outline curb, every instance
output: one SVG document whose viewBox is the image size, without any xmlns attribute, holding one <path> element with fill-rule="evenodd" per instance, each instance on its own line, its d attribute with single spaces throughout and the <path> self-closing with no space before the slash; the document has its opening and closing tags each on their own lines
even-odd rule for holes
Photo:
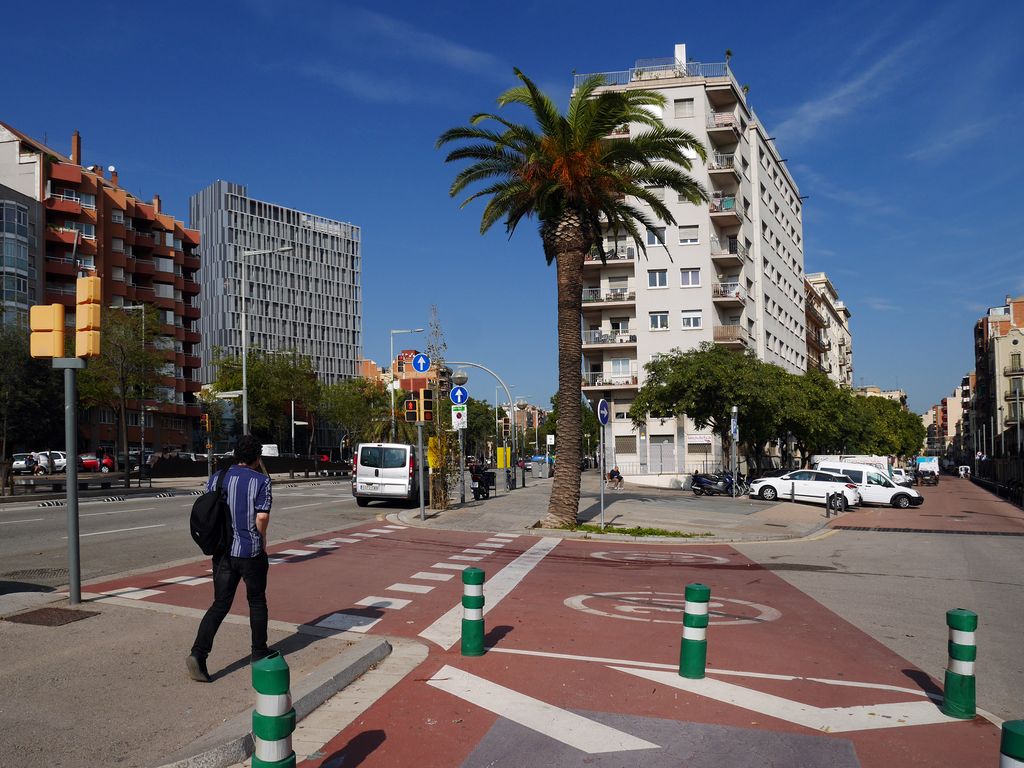
<svg viewBox="0 0 1024 768">
<path fill-rule="evenodd" d="M 366 638 L 337 655 L 334 659 L 322 665 L 292 687 L 293 704 L 299 722 L 334 695 L 345 688 L 390 654 L 392 647 L 386 639 Z M 253 754 L 253 742 L 251 734 L 252 716 L 250 711 L 237 716 L 198 740 L 187 750 L 174 755 L 158 768 L 224 768 L 243 762 Z"/>
</svg>

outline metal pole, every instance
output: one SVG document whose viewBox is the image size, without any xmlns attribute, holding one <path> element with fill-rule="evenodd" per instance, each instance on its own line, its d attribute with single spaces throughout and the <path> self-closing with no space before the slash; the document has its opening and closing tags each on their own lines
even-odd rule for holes
<svg viewBox="0 0 1024 768">
<path fill-rule="evenodd" d="M 734 428 L 731 432 L 730 462 L 730 466 L 733 476 L 733 480 L 731 488 L 731 496 L 735 498 L 738 473 L 737 441 L 738 433 Z M 737 423 L 738 413 L 738 407 L 734 405 L 731 410 L 731 418 L 733 426 Z"/>
<path fill-rule="evenodd" d="M 466 500 L 465 485 L 465 466 L 464 443 L 464 430 L 459 428 L 459 446 L 460 454 L 459 459 L 460 473 L 459 477 L 460 495 L 460 503 L 464 504 Z"/>
<path fill-rule="evenodd" d="M 994 458 L 995 454 L 994 448 L 995 426 L 995 417 L 994 415 L 990 417 L 990 428 L 989 432 L 990 440 L 990 458 Z"/>
<path fill-rule="evenodd" d="M 390 392 L 391 416 L 391 422 L 390 441 L 394 443 L 396 432 L 395 403 L 394 397 L 395 369 L 393 346 L 393 340 L 394 334 L 393 330 L 389 330 L 390 344 L 389 370 L 390 374 L 389 388 Z M 421 513 L 422 511 L 422 503 L 421 505 Z"/>
<path fill-rule="evenodd" d="M 419 497 L 420 517 L 421 521 L 425 520 L 425 515 L 423 471 L 424 462 L 423 447 L 423 426 L 422 422 L 417 422 L 417 442 L 418 460 L 419 464 L 418 468 L 419 482 Z"/>
<path fill-rule="evenodd" d="M 145 392 L 142 384 L 140 386 L 140 401 L 139 405 L 140 413 L 140 447 L 138 487 L 142 488 L 142 467 L 144 456 L 145 428 Z M 145 351 L 145 303 L 140 304 L 142 322 L 141 326 L 142 344 L 143 351 Z"/>
<path fill-rule="evenodd" d="M 80 604 L 81 598 L 78 499 L 77 460 L 77 417 L 76 376 L 75 369 L 69 367 L 64 370 L 65 398 L 65 454 L 67 458 L 66 467 L 66 493 L 69 577 L 69 602 L 73 605 Z"/>
<path fill-rule="evenodd" d="M 247 310 L 246 306 L 247 296 L 247 255 L 243 251 L 242 256 L 241 315 L 242 357 L 242 425 L 243 436 L 249 433 L 248 399 L 247 394 L 247 348 L 248 344 L 247 333 Z"/>
<path fill-rule="evenodd" d="M 1016 428 L 1017 456 L 1020 457 L 1021 453 L 1021 430 L 1022 422 L 1021 399 L 1021 391 L 1019 388 L 1016 392 Z"/>
<path fill-rule="evenodd" d="M 599 489 L 600 507 L 600 527 L 603 532 L 605 525 L 605 502 L 604 498 L 606 474 L 605 469 L 605 456 L 604 445 L 605 425 L 600 425 L 599 442 L 599 447 L 600 455 L 599 459 L 600 477 Z"/>
<path fill-rule="evenodd" d="M 294 400 L 291 400 L 291 452 L 294 458 L 295 452 L 295 407 Z"/>
</svg>

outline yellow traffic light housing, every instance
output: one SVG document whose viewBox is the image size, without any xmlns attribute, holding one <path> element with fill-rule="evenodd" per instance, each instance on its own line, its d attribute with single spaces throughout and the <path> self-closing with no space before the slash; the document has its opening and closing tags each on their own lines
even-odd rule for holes
<svg viewBox="0 0 1024 768">
<path fill-rule="evenodd" d="M 100 353 L 100 336 L 102 289 L 101 279 L 97 277 L 83 277 L 77 279 L 76 292 L 76 357 L 98 357 Z"/>
<path fill-rule="evenodd" d="M 434 404 L 433 397 L 433 392 L 429 387 L 420 390 L 421 412 L 421 420 L 425 422 L 429 422 L 433 421 L 433 408 Z"/>
<path fill-rule="evenodd" d="M 31 306 L 30 311 L 30 353 L 33 358 L 60 358 L 64 356 L 65 325 L 65 307 L 61 304 Z"/>
</svg>

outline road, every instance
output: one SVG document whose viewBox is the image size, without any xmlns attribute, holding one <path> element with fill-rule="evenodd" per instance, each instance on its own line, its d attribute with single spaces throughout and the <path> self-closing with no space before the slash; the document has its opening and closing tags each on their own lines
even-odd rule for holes
<svg viewBox="0 0 1024 768">
<path fill-rule="evenodd" d="M 187 532 L 189 513 L 196 496 L 158 497 L 159 489 L 154 489 L 154 496 L 131 496 L 124 501 L 83 500 L 79 505 L 82 581 L 156 566 L 201 555 Z M 64 507 L 40 507 L 38 501 L 0 505 L 0 593 L 44 590 L 67 583 L 67 515 Z M 349 481 L 325 481 L 316 485 L 278 482 L 274 486 L 274 503 L 269 534 L 271 541 L 287 540 L 311 532 L 334 529 L 372 519 L 387 508 L 376 506 L 357 508 L 351 495 Z"/>
</svg>

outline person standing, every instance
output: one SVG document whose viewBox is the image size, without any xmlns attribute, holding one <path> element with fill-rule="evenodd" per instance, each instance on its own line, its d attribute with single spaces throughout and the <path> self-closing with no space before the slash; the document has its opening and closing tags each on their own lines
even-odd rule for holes
<svg viewBox="0 0 1024 768">
<path fill-rule="evenodd" d="M 268 609 L 265 594 L 269 564 L 266 549 L 266 539 L 272 501 L 270 477 L 255 468 L 260 465 L 261 443 L 251 435 L 244 435 L 237 442 L 234 453 L 236 463 L 225 470 L 224 491 L 230 510 L 232 533 L 229 548 L 213 557 L 214 601 L 202 619 L 186 664 L 189 677 L 200 682 L 212 682 L 206 663 L 219 627 L 230 610 L 239 582 L 245 581 L 251 634 L 251 660 L 255 661 L 265 657 L 270 652 L 267 645 Z M 220 472 L 209 478 L 207 490 L 215 490 Z"/>
</svg>

